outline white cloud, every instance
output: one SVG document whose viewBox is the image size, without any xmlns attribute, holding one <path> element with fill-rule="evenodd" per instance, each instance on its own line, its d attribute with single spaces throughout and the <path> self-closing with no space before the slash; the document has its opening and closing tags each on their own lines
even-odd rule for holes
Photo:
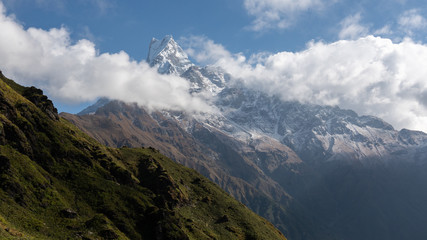
<svg viewBox="0 0 427 240">
<path fill-rule="evenodd" d="M 202 111 L 209 109 L 204 100 L 189 94 L 189 83 L 184 79 L 174 76 L 160 75 L 144 61 L 138 62 L 131 60 L 127 53 L 123 52 L 111 54 L 107 53 L 99 54 L 96 49 L 94 43 L 84 39 L 72 44 L 68 31 L 64 28 L 53 28 L 47 31 L 42 29 L 30 28 L 26 29 L 12 18 L 5 15 L 5 8 L 0 1 L 0 67 L 4 74 L 25 85 L 35 85 L 43 89 L 53 98 L 57 100 L 78 102 L 91 101 L 102 96 L 129 102 L 136 102 L 151 109 L 164 109 Z"/>
<path fill-rule="evenodd" d="M 355 39 L 368 35 L 369 30 L 368 27 L 364 26 L 360 24 L 361 17 L 360 12 L 356 14 L 351 16 L 346 17 L 340 24 L 341 26 L 341 30 L 339 33 L 339 38 L 342 39 Z"/>
<path fill-rule="evenodd" d="M 353 40 L 370 35 L 372 35 L 393 38 L 393 41 L 399 42 L 408 37 L 412 39 L 418 39 L 423 36 L 421 35 L 423 28 L 427 27 L 427 20 L 420 13 L 419 9 L 406 10 L 392 21 L 390 21 L 385 25 L 381 27 L 376 29 L 372 29 L 374 23 L 366 24 L 362 23 L 362 18 L 361 13 L 357 13 L 353 15 L 350 15 L 345 18 L 339 23 L 340 29 L 338 35 L 338 39 Z"/>
<path fill-rule="evenodd" d="M 393 30 L 391 29 L 390 25 L 386 25 L 381 28 L 376 30 L 375 30 L 373 34 L 376 35 L 384 36 L 385 35 L 391 35 L 393 34 Z"/>
<path fill-rule="evenodd" d="M 317 104 L 336 105 L 348 109 L 352 109 L 361 114 L 375 115 L 384 119 L 392 124 L 397 128 L 407 128 L 427 131 L 427 70 L 427 46 L 415 43 L 408 39 L 398 43 L 394 43 L 389 39 L 371 36 L 367 36 L 356 40 L 341 40 L 333 43 L 311 42 L 303 52 L 282 52 L 275 54 L 257 56 L 247 59 L 241 54 L 232 54 L 228 52 L 221 46 L 208 39 L 198 38 L 193 39 L 189 54 L 197 60 L 208 61 L 223 68 L 248 86 L 279 96 L 284 100 L 295 100 Z"/>
<path fill-rule="evenodd" d="M 291 0 L 244 0 L 244 5 L 249 15 L 256 17 L 251 26 L 251 29 L 255 31 L 263 31 L 276 28 L 281 29 L 289 27 L 293 22 L 296 15 L 302 12 L 309 10 L 318 10 L 323 8 L 325 4 L 325 0 L 297 0 L 299 1 Z"/>
<path fill-rule="evenodd" d="M 427 20 L 421 15 L 419 10 L 417 9 L 413 9 L 411 10 L 406 11 L 401 15 L 399 16 L 398 23 L 401 29 L 403 29 L 407 34 L 412 35 L 413 30 L 418 30 L 426 27 L 427 25 Z"/>
</svg>

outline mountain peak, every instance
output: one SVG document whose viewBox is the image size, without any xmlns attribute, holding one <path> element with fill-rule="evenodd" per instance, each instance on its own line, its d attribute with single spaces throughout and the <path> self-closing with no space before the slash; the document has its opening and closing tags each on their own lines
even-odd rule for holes
<svg viewBox="0 0 427 240">
<path fill-rule="evenodd" d="M 158 66 L 159 73 L 168 74 L 173 74 L 180 75 L 186 71 L 189 67 L 193 66 L 187 55 L 179 45 L 175 41 L 171 35 L 167 35 L 161 40 L 154 38 L 151 40 L 147 61 L 151 66 Z"/>
<path fill-rule="evenodd" d="M 153 37 L 150 43 L 149 49 L 149 53 L 147 59 L 148 62 L 150 63 L 157 57 L 159 53 L 169 45 L 177 45 L 177 43 L 176 43 L 171 35 L 167 35 L 161 40 L 159 40 Z"/>
</svg>

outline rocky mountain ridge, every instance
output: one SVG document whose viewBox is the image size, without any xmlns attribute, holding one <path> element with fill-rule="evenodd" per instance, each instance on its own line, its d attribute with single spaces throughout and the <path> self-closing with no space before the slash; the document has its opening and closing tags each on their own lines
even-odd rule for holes
<svg viewBox="0 0 427 240">
<path fill-rule="evenodd" d="M 359 116 L 351 110 L 344 110 L 337 107 L 323 106 L 293 102 L 284 102 L 275 97 L 271 97 L 264 94 L 250 90 L 234 89 L 227 89 L 220 93 L 216 105 L 222 109 L 223 118 L 217 122 L 209 121 L 210 125 L 233 137 L 249 143 L 259 138 L 267 137 L 272 138 L 289 147 L 297 153 L 300 158 L 306 161 L 358 161 L 367 165 L 382 162 L 407 160 L 420 161 L 424 160 L 417 157 L 427 146 L 427 134 L 421 132 L 404 129 L 397 132 L 391 125 L 374 116 Z"/>
<path fill-rule="evenodd" d="M 199 67 L 193 64 L 182 54 L 174 55 L 182 51 L 169 35 L 162 45 L 156 45 L 156 51 L 169 68 L 182 70 L 165 71 L 156 61 L 148 62 L 153 66 L 158 66 L 161 73 L 178 75 L 188 80 L 192 87 L 190 92 L 196 93 L 203 92 L 211 94 L 218 112 L 195 118 L 185 113 L 163 111 L 141 115 L 124 108 L 112 108 L 107 105 L 98 109 L 93 115 L 64 116 L 96 139 L 117 146 L 121 144 L 134 146 L 156 144 L 170 157 L 179 162 L 182 156 L 197 156 L 183 164 L 196 169 L 214 181 L 240 201 L 271 221 L 292 239 L 397 239 L 401 238 L 424 239 L 427 235 L 421 228 L 420 223 L 426 220 L 423 215 L 427 210 L 418 200 L 427 199 L 424 189 L 426 176 L 423 172 L 427 165 L 427 137 L 425 133 L 405 129 L 397 131 L 389 124 L 374 116 L 358 116 L 355 112 L 334 107 L 283 101 L 279 98 L 245 87 L 222 70 L 211 66 Z M 117 132 L 138 129 L 129 135 L 104 134 L 114 128 Z M 95 121 L 109 123 L 98 127 Z M 404 203 L 409 197 L 417 202 Z M 178 132 L 186 138 L 176 138 Z M 149 55 L 148 60 L 157 58 Z M 151 125 L 142 124 L 149 121 Z"/>
<path fill-rule="evenodd" d="M 427 135 L 421 132 L 407 130 L 397 131 L 389 124 L 375 116 L 358 116 L 355 112 L 334 107 L 300 103 L 295 101 L 285 102 L 276 97 L 251 89 L 231 81 L 232 77 L 219 68 L 210 66 L 198 67 L 192 64 L 182 49 L 170 36 L 166 36 L 162 41 L 154 40 L 150 45 L 149 55 L 147 59 L 151 66 L 157 65 L 159 57 L 175 69 L 181 69 L 186 71 L 162 72 L 162 64 L 157 67 L 161 73 L 178 75 L 188 80 L 192 85 L 191 92 L 198 92 L 205 91 L 216 97 L 215 106 L 220 110 L 220 114 L 212 115 L 208 114 L 202 122 L 206 125 L 232 137 L 248 144 L 260 138 L 267 138 L 274 139 L 291 148 L 302 158 L 306 160 L 313 159 L 327 161 L 342 159 L 362 161 L 369 159 L 365 164 L 370 164 L 374 161 L 383 161 L 409 159 L 416 159 L 420 152 L 427 147 Z"/>
</svg>

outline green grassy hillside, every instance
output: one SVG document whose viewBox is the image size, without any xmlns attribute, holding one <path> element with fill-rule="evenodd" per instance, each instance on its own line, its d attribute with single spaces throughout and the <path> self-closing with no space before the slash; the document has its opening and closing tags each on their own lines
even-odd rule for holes
<svg viewBox="0 0 427 240">
<path fill-rule="evenodd" d="M 86 135 L 69 122 L 59 117 L 52 103 L 39 89 L 23 87 L 0 75 L 0 239 L 286 239 L 283 235 L 264 219 L 258 216 L 232 198 L 214 184 L 196 172 L 177 164 L 160 154 L 158 150 L 151 148 L 107 148 Z"/>
</svg>

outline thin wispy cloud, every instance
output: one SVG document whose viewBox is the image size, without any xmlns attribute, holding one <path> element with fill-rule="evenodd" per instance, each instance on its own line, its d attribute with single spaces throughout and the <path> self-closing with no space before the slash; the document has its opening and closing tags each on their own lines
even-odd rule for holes
<svg viewBox="0 0 427 240">
<path fill-rule="evenodd" d="M 89 2 L 99 9 L 99 10 L 101 14 L 105 14 L 110 10 L 114 8 L 115 4 L 116 3 L 111 0 L 90 0 Z"/>
<path fill-rule="evenodd" d="M 368 27 L 363 25 L 360 23 L 361 19 L 361 15 L 362 14 L 358 13 L 357 14 L 349 16 L 343 20 L 342 20 L 340 24 L 341 26 L 341 30 L 339 33 L 339 38 L 342 39 L 355 39 L 368 35 L 369 31 Z"/>
<path fill-rule="evenodd" d="M 373 34 L 379 36 L 383 36 L 392 35 L 394 32 L 391 27 L 390 25 L 386 25 L 381 28 L 374 31 Z"/>
<path fill-rule="evenodd" d="M 291 0 L 244 0 L 244 6 L 247 11 L 249 15 L 253 16 L 255 19 L 250 26 L 250 29 L 256 31 L 265 31 L 271 29 L 283 29 L 287 28 L 293 24 L 297 17 L 300 13 L 305 11 L 312 10 L 316 11 L 322 9 L 325 5 L 326 0 L 301 0 L 297 1 Z"/>
<path fill-rule="evenodd" d="M 402 11 L 399 15 L 385 23 L 385 25 L 376 29 L 372 29 L 374 24 L 364 22 L 363 16 L 360 12 L 346 17 L 338 24 L 339 28 L 338 39 L 354 40 L 368 35 L 372 35 L 390 38 L 397 42 L 409 37 L 414 40 L 422 40 L 423 32 L 422 30 L 427 27 L 427 20 L 421 13 L 420 9 L 412 9 L 410 10 Z"/>
<path fill-rule="evenodd" d="M 407 11 L 406 11 L 401 15 L 399 16 L 398 23 L 399 27 L 405 32 L 409 35 L 413 35 L 413 31 L 420 30 L 426 27 L 427 27 L 427 20 L 421 15 L 419 10 L 417 9 L 412 9 Z"/>
</svg>

